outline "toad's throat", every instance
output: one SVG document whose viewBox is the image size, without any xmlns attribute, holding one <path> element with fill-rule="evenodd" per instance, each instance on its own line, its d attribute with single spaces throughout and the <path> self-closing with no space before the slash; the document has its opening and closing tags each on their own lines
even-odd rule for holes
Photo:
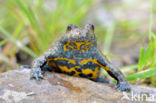
<svg viewBox="0 0 156 103">
<path fill-rule="evenodd" d="M 87 41 L 82 42 L 72 41 L 68 41 L 65 45 L 64 43 L 63 49 L 65 52 L 70 50 L 73 51 L 77 51 L 75 50 L 80 51 L 89 51 L 91 47 L 92 48 L 94 46 L 93 42 Z"/>
</svg>

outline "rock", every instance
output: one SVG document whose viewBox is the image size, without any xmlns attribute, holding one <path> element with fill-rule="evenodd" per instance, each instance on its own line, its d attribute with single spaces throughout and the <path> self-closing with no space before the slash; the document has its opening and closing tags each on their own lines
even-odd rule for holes
<svg viewBox="0 0 156 103">
<path fill-rule="evenodd" d="M 137 93 L 141 96 L 143 94 L 147 95 L 149 98 L 151 94 L 155 94 L 156 96 L 156 89 L 147 87 L 132 86 L 132 92 L 130 93 L 120 92 L 107 85 L 108 84 L 97 83 L 87 79 L 75 77 L 68 76 L 64 74 L 52 73 L 46 73 L 45 79 L 39 82 L 37 82 L 34 80 L 30 80 L 29 78 L 29 74 L 30 70 L 28 69 L 15 69 L 17 70 L 12 70 L 8 72 L 0 74 L 0 103 L 125 103 L 138 102 L 139 100 L 135 93 Z M 141 102 L 146 101 L 145 97 L 144 100 L 140 99 Z M 131 96 L 134 95 L 136 96 L 132 98 Z M 128 98 L 125 98 L 127 94 Z"/>
</svg>

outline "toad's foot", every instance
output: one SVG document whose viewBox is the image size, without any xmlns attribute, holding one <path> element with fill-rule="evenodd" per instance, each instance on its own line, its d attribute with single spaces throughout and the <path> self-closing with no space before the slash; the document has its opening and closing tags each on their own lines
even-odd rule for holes
<svg viewBox="0 0 156 103">
<path fill-rule="evenodd" d="M 43 77 L 44 72 L 39 68 L 35 68 L 31 71 L 30 76 L 31 79 L 34 78 L 38 81 L 41 80 L 38 78 L 44 79 L 44 75 Z"/>
<path fill-rule="evenodd" d="M 131 88 L 129 84 L 126 82 L 121 82 L 117 84 L 116 87 L 117 88 L 119 89 L 117 90 L 123 91 L 130 92 Z"/>
</svg>

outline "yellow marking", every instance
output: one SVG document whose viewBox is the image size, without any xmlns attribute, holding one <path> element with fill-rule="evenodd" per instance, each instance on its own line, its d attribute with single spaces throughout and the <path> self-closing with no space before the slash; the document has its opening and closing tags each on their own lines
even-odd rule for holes
<svg viewBox="0 0 156 103">
<path fill-rule="evenodd" d="M 92 75 L 91 79 L 96 79 L 99 71 L 99 69 L 100 68 L 96 67 L 93 73 L 93 77 Z"/>
<path fill-rule="evenodd" d="M 68 51 L 67 46 L 68 45 L 64 45 L 63 49 L 65 50 L 63 51 Z"/>
<path fill-rule="evenodd" d="M 91 68 L 83 69 L 82 70 L 82 74 L 89 75 L 87 74 L 92 74 L 92 77 L 91 75 L 90 79 L 94 79 L 97 78 L 98 73 L 99 71 L 97 66 L 93 72 Z"/>
<path fill-rule="evenodd" d="M 110 69 L 107 65 L 105 68 L 106 71 L 109 71 Z"/>
<path fill-rule="evenodd" d="M 90 68 L 86 68 L 88 69 L 82 69 L 82 74 L 89 75 L 87 74 L 93 73 L 92 69 Z"/>
<path fill-rule="evenodd" d="M 66 47 L 70 47 L 73 51 L 74 50 L 76 49 L 74 47 L 70 45 L 70 43 L 74 43 L 74 41 L 68 41 L 64 46 L 64 51 L 68 51 L 68 48 Z"/>
<path fill-rule="evenodd" d="M 73 64 L 76 64 L 76 61 L 72 59 L 59 57 L 57 58 L 48 59 L 47 62 L 51 61 L 64 60 L 65 60 Z"/>
<path fill-rule="evenodd" d="M 80 68 L 80 66 L 75 66 L 75 68 Z"/>
<path fill-rule="evenodd" d="M 104 66 L 101 64 L 95 59 L 85 59 L 81 61 L 80 64 L 81 65 L 83 65 L 89 62 L 92 62 L 98 65 L 107 71 L 111 70 L 110 69 L 108 66 Z"/>
<path fill-rule="evenodd" d="M 69 41 L 64 45 L 64 51 L 68 51 L 68 48 L 66 47 L 69 47 L 73 50 L 77 50 L 72 46 L 69 44 L 73 42 Z"/>
<path fill-rule="evenodd" d="M 68 67 L 59 65 L 57 66 L 62 70 L 60 71 L 71 73 L 69 72 L 75 71 L 75 74 L 73 75 L 78 76 L 79 74 L 80 73 L 76 71 L 75 67 L 69 69 Z"/>
<path fill-rule="evenodd" d="M 74 76 L 79 76 L 79 73 L 81 72 L 76 71 L 76 68 L 80 69 L 83 71 L 81 73 L 85 75 L 87 75 L 91 73 L 92 74 L 92 78 L 91 76 L 90 79 L 94 79 L 97 78 L 97 77 L 99 70 L 98 68 L 100 67 L 96 67 L 94 71 L 90 68 L 84 69 L 79 66 L 76 65 L 76 66 L 72 68 L 67 68 L 69 67 L 65 66 L 58 65 L 59 69 L 64 72 L 69 72 L 69 73 L 73 71 L 75 72 Z M 108 66 L 104 66 L 101 64 L 95 59 L 85 59 L 83 60 L 78 64 L 83 65 L 89 62 L 92 62 L 98 65 L 107 71 L 110 71 L 110 68 Z M 76 64 L 76 61 L 68 58 L 64 58 L 58 57 L 59 58 L 48 59 L 47 62 L 51 61 L 64 60 L 65 60 L 73 64 Z"/>
<path fill-rule="evenodd" d="M 96 64 L 97 64 L 97 60 L 95 59 L 85 59 L 81 61 L 80 64 L 81 65 L 83 65 L 91 61 L 92 62 Z"/>
<path fill-rule="evenodd" d="M 93 79 L 97 78 L 99 70 L 98 71 L 98 67 L 97 66 L 93 72 L 90 68 L 84 69 L 83 68 L 81 73 L 85 75 L 92 74 L 92 76 L 88 78 Z M 72 75 L 76 76 L 79 76 L 80 73 L 76 71 L 75 67 L 69 69 L 68 67 L 59 65 L 58 66 L 62 72 L 68 72 L 69 73 L 73 71 L 76 73 Z"/>
<path fill-rule="evenodd" d="M 68 48 L 66 47 L 69 47 L 73 50 L 77 50 L 84 51 L 86 48 L 87 52 L 90 48 L 89 49 L 89 45 L 92 43 L 88 41 L 83 42 L 69 41 L 64 45 L 64 51 L 68 51 Z M 70 43 L 74 43 L 76 45 L 75 49 L 74 46 L 71 46 Z M 81 49 L 81 47 L 82 45 L 85 45 L 87 47 L 83 49 Z M 93 46 L 92 44 L 91 48 Z"/>
</svg>

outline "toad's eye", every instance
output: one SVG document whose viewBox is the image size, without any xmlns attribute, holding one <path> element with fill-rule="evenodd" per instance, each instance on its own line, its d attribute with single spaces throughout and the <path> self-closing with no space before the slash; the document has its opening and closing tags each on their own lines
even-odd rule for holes
<svg viewBox="0 0 156 103">
<path fill-rule="evenodd" d="M 85 26 L 85 30 L 86 29 L 93 31 L 94 31 L 94 25 L 92 24 L 86 24 Z"/>
<path fill-rule="evenodd" d="M 72 31 L 70 30 L 77 28 L 77 26 L 73 24 L 70 24 L 67 28 L 68 31 Z"/>
</svg>

